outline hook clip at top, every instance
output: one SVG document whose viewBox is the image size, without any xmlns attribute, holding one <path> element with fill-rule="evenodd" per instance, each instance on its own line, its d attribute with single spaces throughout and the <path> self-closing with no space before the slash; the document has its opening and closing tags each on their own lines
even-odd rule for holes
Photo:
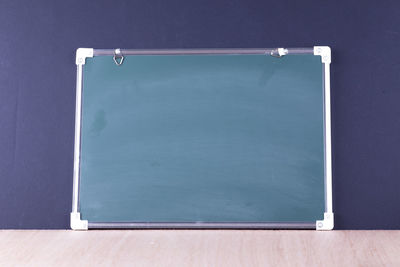
<svg viewBox="0 0 400 267">
<path fill-rule="evenodd" d="M 271 56 L 275 57 L 280 58 L 288 54 L 288 49 L 282 48 L 279 48 L 272 50 L 270 53 Z"/>
<path fill-rule="evenodd" d="M 118 47 L 118 49 L 115 49 L 113 59 L 116 65 L 118 66 L 122 65 L 122 64 L 124 60 L 124 56 L 123 56 L 121 51 Z"/>
</svg>

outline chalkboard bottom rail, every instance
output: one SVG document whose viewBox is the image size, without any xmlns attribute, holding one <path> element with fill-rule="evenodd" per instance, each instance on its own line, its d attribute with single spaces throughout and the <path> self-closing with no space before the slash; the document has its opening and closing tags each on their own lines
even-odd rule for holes
<svg viewBox="0 0 400 267">
<path fill-rule="evenodd" d="M 281 223 L 280 222 L 268 223 L 141 223 L 119 222 L 88 222 L 88 229 L 311 229 L 315 230 L 316 226 L 316 222 L 299 222 L 289 223 L 285 222 Z"/>
</svg>

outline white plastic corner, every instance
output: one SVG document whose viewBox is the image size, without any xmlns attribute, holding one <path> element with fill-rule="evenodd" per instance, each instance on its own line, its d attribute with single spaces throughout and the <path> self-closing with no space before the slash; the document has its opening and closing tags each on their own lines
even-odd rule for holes
<svg viewBox="0 0 400 267">
<path fill-rule="evenodd" d="M 76 65 L 84 65 L 87 57 L 93 57 L 93 48 L 78 48 L 76 51 Z"/>
<path fill-rule="evenodd" d="M 331 213 L 324 213 L 324 220 L 317 220 L 316 223 L 316 230 L 332 230 L 334 227 L 334 214 L 330 212 Z"/>
<path fill-rule="evenodd" d="M 314 49 L 314 55 L 318 55 L 322 57 L 321 58 L 322 63 L 326 63 L 330 64 L 331 62 L 331 48 L 328 46 L 315 46 Z"/>
<path fill-rule="evenodd" d="M 72 230 L 88 230 L 88 221 L 86 220 L 81 220 L 80 217 L 80 213 L 78 212 L 72 212 L 70 215 L 70 225 Z"/>
</svg>

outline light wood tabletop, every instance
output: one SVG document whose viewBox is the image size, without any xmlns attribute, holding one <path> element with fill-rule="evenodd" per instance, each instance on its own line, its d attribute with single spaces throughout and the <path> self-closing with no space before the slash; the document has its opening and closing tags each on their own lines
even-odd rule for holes
<svg viewBox="0 0 400 267">
<path fill-rule="evenodd" d="M 240 230 L 114 230 L 92 231 L 48 230 L 0 230 L 0 266 L 159 266 L 292 266 L 400 266 L 400 231 L 331 231 L 327 232 L 307 231 Z"/>
</svg>

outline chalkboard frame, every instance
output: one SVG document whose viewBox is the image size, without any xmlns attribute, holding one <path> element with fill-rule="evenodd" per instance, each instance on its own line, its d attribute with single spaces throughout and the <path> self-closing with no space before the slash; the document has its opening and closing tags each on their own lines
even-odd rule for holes
<svg viewBox="0 0 400 267">
<path fill-rule="evenodd" d="M 75 124 L 74 161 L 72 207 L 72 211 L 70 215 L 70 225 L 72 230 L 102 229 L 137 228 L 164 229 L 162 228 L 208 229 L 212 228 L 243 229 L 303 229 L 332 230 L 334 226 L 334 218 L 332 200 L 332 167 L 331 144 L 331 115 L 330 92 L 330 75 L 331 49 L 327 46 L 315 46 L 312 48 L 284 48 L 238 49 L 168 49 L 160 50 L 108 49 L 78 48 L 76 52 L 76 60 L 77 70 Z M 315 222 L 303 223 L 305 222 L 281 223 L 277 222 L 269 223 L 155 223 L 131 223 L 105 222 L 100 223 L 90 222 L 81 219 L 79 208 L 79 194 L 81 134 L 81 116 L 83 81 L 83 68 L 88 57 L 103 56 L 114 56 L 115 64 L 122 63 L 123 55 L 214 55 L 227 54 L 263 54 L 269 56 L 281 57 L 289 54 L 293 55 L 306 54 L 310 54 L 321 57 L 323 71 L 323 75 L 322 79 L 323 83 L 324 145 L 324 177 L 325 211 L 321 219 Z"/>
</svg>

